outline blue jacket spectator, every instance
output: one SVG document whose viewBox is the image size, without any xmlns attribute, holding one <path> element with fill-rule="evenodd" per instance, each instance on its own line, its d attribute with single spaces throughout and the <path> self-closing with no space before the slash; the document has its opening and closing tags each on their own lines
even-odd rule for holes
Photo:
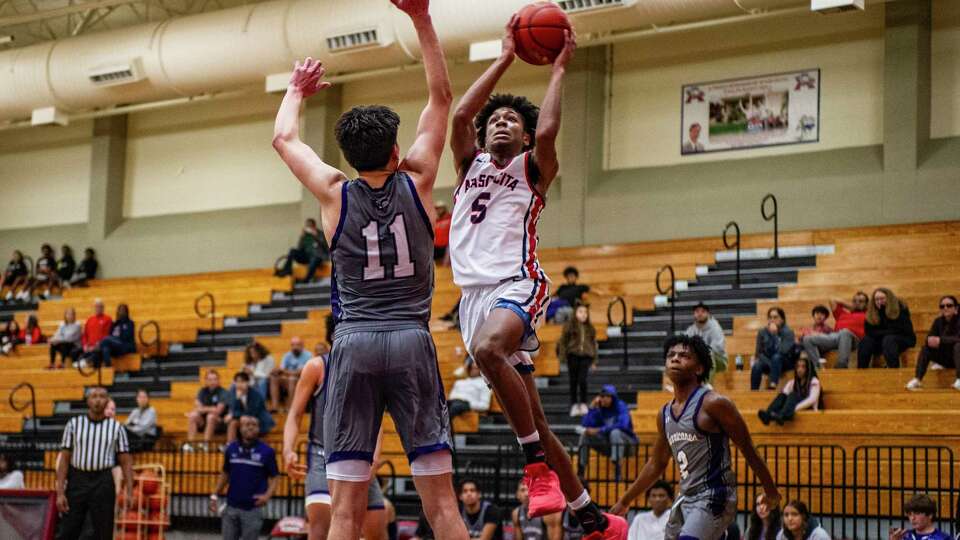
<svg viewBox="0 0 960 540">
<path fill-rule="evenodd" d="M 229 406 L 228 429 L 228 441 L 236 441 L 240 418 L 244 416 L 251 416 L 257 418 L 260 430 L 259 435 L 264 437 L 276 424 L 267 409 L 264 397 L 256 389 L 252 388 L 250 376 L 246 372 L 240 371 L 234 377 L 234 384 L 231 390 Z"/>
<path fill-rule="evenodd" d="M 94 356 L 96 366 L 102 361 L 106 367 L 111 367 L 113 357 L 136 352 L 135 331 L 135 325 L 129 316 L 129 307 L 125 304 L 118 304 L 116 319 L 112 322 L 110 334 L 102 339 L 98 344 Z"/>
<path fill-rule="evenodd" d="M 795 335 L 791 328 L 787 325 L 785 312 L 779 307 L 773 307 L 768 310 L 767 317 L 767 325 L 759 331 L 756 340 L 755 361 L 751 369 L 751 389 L 756 390 L 760 389 L 763 374 L 768 374 L 770 388 L 776 388 L 782 372 L 791 369 L 795 360 L 793 353 L 796 342 Z"/>
<path fill-rule="evenodd" d="M 592 448 L 604 455 L 609 456 L 615 467 L 615 478 L 619 482 L 621 470 L 621 461 L 628 448 L 636 444 L 638 440 L 634 432 L 628 406 L 619 397 L 614 385 L 604 385 L 599 395 L 595 398 L 581 424 L 583 431 L 580 438 L 579 463 L 579 472 L 582 476 L 585 467 L 589 460 L 589 450 Z"/>
</svg>

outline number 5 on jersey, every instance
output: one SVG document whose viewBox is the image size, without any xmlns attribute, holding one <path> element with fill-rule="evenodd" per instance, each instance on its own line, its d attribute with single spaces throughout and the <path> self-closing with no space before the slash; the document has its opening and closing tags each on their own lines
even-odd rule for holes
<svg viewBox="0 0 960 540">
<path fill-rule="evenodd" d="M 393 266 L 393 278 L 400 278 L 413 276 L 416 268 L 411 260 L 411 254 L 407 236 L 405 223 L 403 214 L 397 214 L 390 225 L 389 230 L 394 240 L 397 264 Z M 381 239 L 379 235 L 380 225 L 376 220 L 372 220 L 361 230 L 366 242 L 367 261 L 363 271 L 363 281 L 383 279 L 385 275 L 385 269 L 381 261 Z"/>
</svg>

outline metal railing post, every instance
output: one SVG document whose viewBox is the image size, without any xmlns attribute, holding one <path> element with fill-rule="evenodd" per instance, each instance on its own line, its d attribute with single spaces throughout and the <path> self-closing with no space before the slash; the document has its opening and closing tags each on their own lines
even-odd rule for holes
<svg viewBox="0 0 960 540">
<path fill-rule="evenodd" d="M 734 221 L 730 221 L 726 226 L 723 232 L 723 242 L 726 249 L 736 249 L 735 284 L 735 288 L 739 289 L 741 286 L 741 279 L 740 275 L 741 269 L 741 232 L 738 224 Z M 736 233 L 735 242 L 731 244 L 728 238 L 728 233 L 731 227 L 733 227 Z"/>
<path fill-rule="evenodd" d="M 769 221 L 773 221 L 774 230 L 773 234 L 774 244 L 773 259 L 779 259 L 778 236 L 778 202 L 775 196 L 771 193 L 766 195 L 763 199 L 761 205 L 761 214 L 764 220 Z M 773 206 L 772 213 L 768 214 L 766 210 L 766 204 L 768 200 L 773 201 Z"/>
<path fill-rule="evenodd" d="M 155 363 L 155 371 L 158 376 L 160 371 L 159 362 L 156 360 L 162 355 L 162 348 L 161 331 L 157 322 L 151 319 L 139 327 L 138 334 L 138 338 L 145 351 L 150 347 L 155 345 L 155 351 L 153 356 Z M 144 331 L 148 328 L 153 328 L 155 332 L 153 340 L 148 342 L 144 337 Z M 145 354 L 141 355 L 141 359 L 149 358 Z"/>
<path fill-rule="evenodd" d="M 22 382 L 11 390 L 8 399 L 9 404 L 14 411 L 20 412 L 30 406 L 31 410 L 31 420 L 33 434 L 32 445 L 35 449 L 39 439 L 37 422 L 36 399 L 35 387 L 30 382 Z M 30 398 L 29 402 L 25 402 L 21 404 L 16 403 L 14 399 L 16 393 L 22 388 L 26 388 L 29 390 Z"/>
<path fill-rule="evenodd" d="M 656 273 L 656 286 L 659 293 L 663 295 L 668 295 L 668 299 L 670 304 L 670 337 L 676 333 L 675 310 L 676 293 L 675 284 L 676 286 L 675 271 L 671 265 L 665 265 Z M 660 277 L 665 271 L 669 271 L 669 287 L 665 290 L 661 285 Z"/>
<path fill-rule="evenodd" d="M 608 304 L 607 317 L 609 326 L 619 326 L 621 330 L 621 336 L 623 348 L 623 353 L 622 364 L 624 368 L 628 368 L 628 359 L 629 353 L 627 317 L 627 307 L 625 301 L 622 297 L 619 296 Z M 613 306 L 620 304 L 622 311 L 622 318 L 619 324 L 613 322 L 612 315 Z"/>
<path fill-rule="evenodd" d="M 214 296 L 211 293 L 207 292 L 196 298 L 194 306 L 196 315 L 201 318 L 209 317 L 210 319 L 210 352 L 215 352 L 216 328 L 216 304 Z M 210 300 L 210 308 L 209 312 L 203 313 L 200 309 L 200 303 L 205 298 Z"/>
</svg>

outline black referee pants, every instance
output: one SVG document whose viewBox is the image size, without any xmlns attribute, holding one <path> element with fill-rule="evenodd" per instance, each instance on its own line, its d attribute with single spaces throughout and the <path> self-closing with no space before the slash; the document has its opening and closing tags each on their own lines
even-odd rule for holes
<svg viewBox="0 0 960 540">
<path fill-rule="evenodd" d="M 93 540 L 109 540 L 113 539 L 115 497 L 115 487 L 112 474 L 110 469 L 93 472 L 82 471 L 71 467 L 68 473 L 66 492 L 69 510 L 61 519 L 57 540 L 75 540 L 80 538 L 84 523 L 88 513 L 93 527 Z"/>
</svg>

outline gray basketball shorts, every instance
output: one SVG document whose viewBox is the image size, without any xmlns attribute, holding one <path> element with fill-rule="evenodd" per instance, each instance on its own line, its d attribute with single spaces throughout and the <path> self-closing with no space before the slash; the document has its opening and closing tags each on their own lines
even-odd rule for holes
<svg viewBox="0 0 960 540">
<path fill-rule="evenodd" d="M 736 516 L 737 508 L 737 499 L 736 490 L 732 488 L 721 488 L 717 490 L 707 489 L 693 495 L 682 495 L 674 503 L 665 530 L 665 540 L 719 540 L 725 538 L 726 531 Z"/>
<path fill-rule="evenodd" d="M 317 445 L 311 443 L 308 448 L 308 472 L 305 485 L 305 505 L 320 504 L 331 505 L 331 497 L 329 492 L 326 474 L 325 458 L 323 449 Z M 385 509 L 383 494 L 376 479 L 371 479 L 368 494 L 367 510 Z"/>
<path fill-rule="evenodd" d="M 339 462 L 372 461 L 384 410 L 391 415 L 408 460 L 412 463 L 420 457 L 442 451 L 450 455 L 449 418 L 433 340 L 426 325 L 418 322 L 388 322 L 375 323 L 341 323 L 337 326 L 329 363 L 323 428 L 328 478 L 357 481 L 346 473 L 348 468 L 356 475 L 354 463 L 337 466 Z"/>
</svg>

